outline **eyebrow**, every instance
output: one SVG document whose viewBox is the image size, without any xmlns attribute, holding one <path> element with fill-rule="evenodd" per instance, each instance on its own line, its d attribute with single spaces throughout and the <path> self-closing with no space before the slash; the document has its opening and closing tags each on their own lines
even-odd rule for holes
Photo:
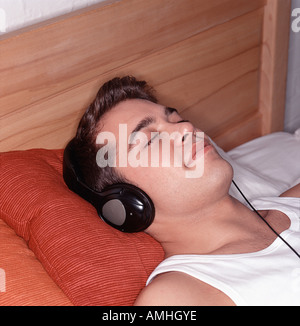
<svg viewBox="0 0 300 326">
<path fill-rule="evenodd" d="M 152 116 L 148 116 L 140 121 L 131 133 L 129 140 L 130 138 L 129 150 L 129 152 L 134 145 L 132 143 L 135 137 L 136 133 L 148 127 L 152 124 L 156 122 L 156 118 Z M 164 109 L 164 113 L 167 118 L 170 115 L 175 112 L 177 113 L 179 112 L 175 109 L 170 107 L 165 107 Z"/>
</svg>

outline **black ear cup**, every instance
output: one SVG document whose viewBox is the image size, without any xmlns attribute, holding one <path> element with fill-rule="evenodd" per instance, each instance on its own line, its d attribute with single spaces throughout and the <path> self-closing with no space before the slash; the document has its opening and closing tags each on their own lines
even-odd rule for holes
<svg viewBox="0 0 300 326">
<path fill-rule="evenodd" d="M 97 208 L 98 214 L 104 221 L 116 228 L 124 232 L 139 232 L 144 230 L 150 226 L 154 220 L 155 212 L 154 206 L 147 194 L 140 189 L 130 184 L 116 184 L 111 186 L 101 193 L 102 199 L 99 203 Z"/>
<path fill-rule="evenodd" d="M 102 206 L 102 210 L 100 210 L 99 214 L 103 219 L 116 226 L 116 227 L 120 227 L 124 225 L 126 220 L 126 214 L 127 216 L 126 209 L 121 200 L 117 199 L 112 199 L 107 202 Z"/>
<path fill-rule="evenodd" d="M 115 228 L 124 232 L 139 232 L 144 230 L 150 226 L 154 219 L 155 213 L 155 209 L 152 201 L 146 193 L 137 187 L 126 183 L 120 184 L 115 184 L 108 187 L 103 192 L 98 192 L 90 188 L 84 183 L 80 179 L 78 176 L 78 169 L 72 148 L 73 144 L 73 140 L 71 140 L 65 149 L 63 161 L 63 174 L 64 180 L 69 189 L 76 193 L 89 202 L 96 208 L 99 216 L 107 223 Z"/>
</svg>

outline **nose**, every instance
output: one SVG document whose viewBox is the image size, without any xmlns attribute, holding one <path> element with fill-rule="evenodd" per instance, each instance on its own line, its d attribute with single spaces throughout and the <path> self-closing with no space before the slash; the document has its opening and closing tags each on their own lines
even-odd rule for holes
<svg viewBox="0 0 300 326">
<path fill-rule="evenodd" d="M 184 139 L 188 134 L 193 135 L 195 129 L 192 123 L 188 120 L 183 120 L 178 123 L 180 128 L 180 132 L 183 136 Z"/>
<path fill-rule="evenodd" d="M 176 138 L 176 142 L 179 146 L 180 145 L 189 137 L 193 137 L 193 136 L 195 129 L 193 125 L 190 121 L 186 120 L 182 120 L 178 122 L 171 125 L 171 132 L 176 132 L 177 136 Z"/>
</svg>

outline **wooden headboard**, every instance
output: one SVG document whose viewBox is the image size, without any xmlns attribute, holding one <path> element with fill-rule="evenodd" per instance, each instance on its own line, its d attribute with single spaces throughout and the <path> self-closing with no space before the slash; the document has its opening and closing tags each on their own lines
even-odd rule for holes
<svg viewBox="0 0 300 326">
<path fill-rule="evenodd" d="M 285 90 L 289 32 L 290 0 L 160 0 L 122 0 L 106 2 L 0 37 L 0 91 L 1 151 L 41 147 L 46 148 L 63 148 L 68 140 L 73 136 L 80 118 L 102 84 L 112 77 L 130 74 L 148 81 L 156 90 L 161 103 L 178 108 L 182 115 L 206 132 L 221 146 L 226 150 L 259 136 L 282 129 L 284 118 Z"/>
</svg>

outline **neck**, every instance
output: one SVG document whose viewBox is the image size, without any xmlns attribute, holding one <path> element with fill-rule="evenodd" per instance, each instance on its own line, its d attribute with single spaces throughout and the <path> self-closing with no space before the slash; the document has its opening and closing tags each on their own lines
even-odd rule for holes
<svg viewBox="0 0 300 326">
<path fill-rule="evenodd" d="M 258 221 L 256 214 L 238 201 L 229 195 L 227 195 L 216 203 L 203 209 L 203 207 L 191 216 L 185 216 L 182 220 L 179 227 L 177 223 L 167 224 L 167 232 L 163 230 L 155 237 L 162 245 L 165 251 L 166 257 L 181 254 L 216 254 L 226 252 L 226 248 L 233 246 L 242 240 L 248 239 L 258 225 L 254 221 Z"/>
</svg>

